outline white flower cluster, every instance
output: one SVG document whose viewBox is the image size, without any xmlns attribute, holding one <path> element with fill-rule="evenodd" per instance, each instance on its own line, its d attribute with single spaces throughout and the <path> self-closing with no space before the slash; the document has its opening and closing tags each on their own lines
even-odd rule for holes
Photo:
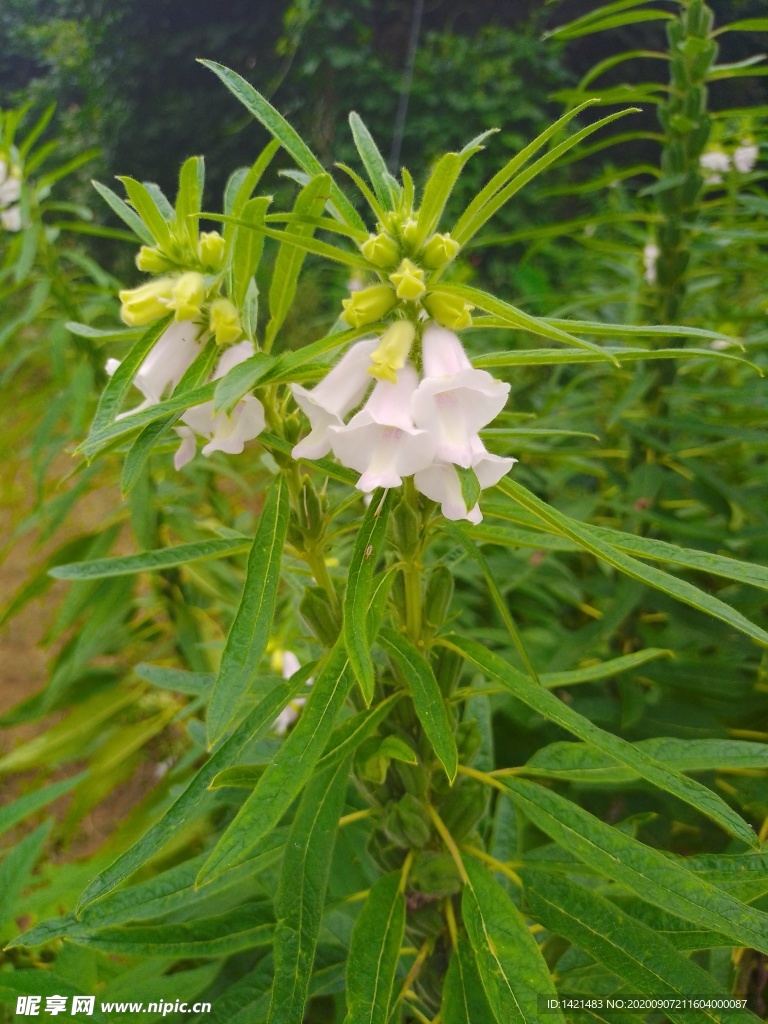
<svg viewBox="0 0 768 1024">
<path fill-rule="evenodd" d="M 702 154 L 699 161 L 701 168 L 708 172 L 705 179 L 707 184 L 718 184 L 722 182 L 724 174 L 728 173 L 732 167 L 741 174 L 748 174 L 753 170 L 757 162 L 759 154 L 759 146 L 748 140 L 743 140 L 731 155 L 718 148 L 710 149 Z"/>
<path fill-rule="evenodd" d="M 294 458 L 317 459 L 332 451 L 342 464 L 361 474 L 356 486 L 363 491 L 400 486 L 403 477 L 413 476 L 416 487 L 425 496 L 441 504 L 443 514 L 451 520 L 466 519 L 476 524 L 483 518 L 477 504 L 467 509 L 456 467 L 473 470 L 481 488 L 492 486 L 507 473 L 516 460 L 489 454 L 477 433 L 500 413 L 507 400 L 509 385 L 472 366 L 456 334 L 430 322 L 422 332 L 422 378 L 405 356 L 381 370 L 379 353 L 387 347 L 387 338 L 357 342 L 313 390 L 291 384 L 293 396 L 310 421 L 311 433 L 292 449 Z M 380 376 L 365 404 L 345 423 L 344 418 L 362 402 L 372 382 L 371 375 Z"/>
<path fill-rule="evenodd" d="M 292 725 L 298 720 L 301 709 L 308 698 L 299 696 L 291 700 L 275 720 L 272 727 L 277 736 L 284 736 Z M 279 669 L 284 680 L 289 680 L 301 667 L 298 659 L 294 653 L 288 650 L 276 652 L 273 658 L 273 666 Z M 311 687 L 314 680 L 311 676 L 307 681 L 306 686 Z"/>
<path fill-rule="evenodd" d="M 6 161 L 0 158 L 0 224 L 5 231 L 18 232 L 22 227 L 20 206 L 18 202 L 21 195 L 21 179 L 17 172 L 10 170 Z"/>
</svg>

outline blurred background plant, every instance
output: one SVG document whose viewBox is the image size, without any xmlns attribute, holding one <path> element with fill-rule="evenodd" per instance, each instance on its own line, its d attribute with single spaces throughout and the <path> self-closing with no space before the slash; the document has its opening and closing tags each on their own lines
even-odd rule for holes
<svg viewBox="0 0 768 1024">
<path fill-rule="evenodd" d="M 0 931 L 4 940 L 73 908 L 84 886 L 140 836 L 177 797 L 206 753 L 201 708 L 238 603 L 248 549 L 275 457 L 257 447 L 234 459 L 198 459 L 177 476 L 168 435 L 122 478 L 114 454 L 86 468 L 69 457 L 96 410 L 107 358 L 124 355 L 139 333 L 116 327 L 118 288 L 136 283 L 134 235 L 95 197 L 88 180 L 121 172 L 174 194 L 178 165 L 196 151 L 209 157 L 203 210 L 219 211 L 232 167 L 250 166 L 269 136 L 193 59 L 204 55 L 236 69 L 274 102 L 326 165 L 358 160 L 345 115 L 352 106 L 377 130 L 385 154 L 401 96 L 414 8 L 401 0 L 329 0 L 227 5 L 227 17 L 205 3 L 51 0 L 7 0 L 0 12 L 0 158 L 6 163 L 0 254 L 0 373 L 5 393 L 25 396 L 2 413 L 8 553 L 35 567 L 5 600 L 4 624 L 44 608 L 48 677 L 24 679 L 2 722 L 9 728 L 0 768 L 9 805 L 0 815 L 9 849 L 0 865 Z M 513 388 L 507 410 L 483 438 L 520 459 L 514 478 L 568 516 L 625 534 L 754 622 L 765 621 L 765 589 L 714 572 L 706 552 L 764 564 L 768 558 L 765 434 L 766 299 L 765 72 L 768 2 L 508 4 L 428 4 L 420 23 L 400 163 L 425 169 L 443 152 L 492 127 L 502 129 L 473 160 L 450 199 L 448 217 L 456 216 L 491 173 L 563 111 L 597 97 L 607 109 L 642 108 L 562 158 L 502 211 L 474 242 L 454 282 L 500 290 L 533 314 L 638 327 L 638 352 L 650 339 L 658 361 L 554 361 L 534 351 L 503 367 Z M 482 590 L 483 567 L 459 545 L 441 551 L 454 577 L 461 626 L 523 668 L 501 608 L 510 609 L 529 656 L 571 709 L 634 743 L 656 737 L 768 742 L 765 650 L 723 622 L 716 622 L 557 540 L 548 543 L 497 496 L 483 506 L 487 520 L 472 533 L 499 585 L 500 604 Z M 138 877 L 154 933 L 72 944 L 55 922 L 44 945 L 4 952 L 0 985 L 12 1013 L 14 968 L 42 968 L 58 992 L 99 987 L 101 999 L 206 993 L 222 1022 L 264 1012 L 272 966 L 238 938 L 196 947 L 171 940 L 190 918 L 214 912 L 235 918 L 243 896 L 238 879 L 192 902 L 189 888 L 206 849 L 239 806 L 237 789 L 221 787 Z M 652 846 L 699 858 L 702 878 L 726 870 L 727 839 L 663 793 L 624 780 L 597 787 L 582 778 L 561 785 L 571 799 Z M 505 693 L 473 698 L 485 769 L 535 762 L 556 773 L 559 729 Z M 374 877 L 355 852 L 364 826 L 352 822 L 340 838 L 329 896 L 334 900 L 308 1021 L 337 1021 L 343 984 L 334 955 L 352 927 L 342 903 Z M 348 287 L 348 271 L 309 257 L 283 330 L 291 349 L 326 335 Z M 200 541 L 201 530 L 231 553 L 153 571 L 55 583 L 47 573 L 63 564 Z M 711 975 L 765 1013 L 765 957 L 747 949 L 732 953 L 714 941 L 696 955 Z M 768 820 L 764 765 L 740 771 L 713 761 L 706 778 L 756 825 Z M 539 832 L 498 808 L 489 849 L 501 861 L 554 856 Z M 272 647 L 310 657 L 305 628 L 294 607 L 308 575 L 300 564 L 288 571 Z M 551 934 L 544 949 L 570 992 L 598 973 L 601 960 Z M 280 210 L 293 204 L 296 187 L 279 152 L 262 179 Z M 276 887 L 277 848 L 265 850 L 266 873 L 247 883 L 247 897 L 259 901 Z M 256 279 L 266 295 L 278 244 L 268 238 Z M 650 332 L 659 322 L 716 332 L 719 338 Z M 159 897 L 150 882 L 164 868 L 183 898 Z M 500 334 L 490 329 L 473 334 L 472 350 L 492 353 Z M 248 752 L 249 761 L 268 760 L 280 743 L 270 735 Z M 766 910 L 765 885 L 756 878 L 744 898 Z M 600 675 L 599 662 L 624 658 L 620 670 Z M 664 544 L 704 551 L 698 563 Z M 601 981 L 618 992 L 626 980 L 609 972 Z M 517 331 L 503 348 L 529 348 Z M 140 955 L 145 941 L 157 941 L 157 957 Z M 99 932 L 98 908 L 81 929 Z M 598 343 L 617 344 L 609 325 Z"/>
</svg>

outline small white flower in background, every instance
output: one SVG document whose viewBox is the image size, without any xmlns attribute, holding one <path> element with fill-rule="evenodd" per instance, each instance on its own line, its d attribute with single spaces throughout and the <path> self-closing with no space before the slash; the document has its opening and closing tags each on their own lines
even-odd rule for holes
<svg viewBox="0 0 768 1024">
<path fill-rule="evenodd" d="M 18 232 L 22 227 L 20 206 L 16 205 L 21 195 L 21 182 L 20 177 L 12 172 L 9 174 L 8 165 L 5 160 L 0 160 L 0 224 L 4 230 L 11 232 Z"/>
<path fill-rule="evenodd" d="M 22 226 L 20 206 L 16 205 L 4 210 L 0 214 L 0 223 L 5 230 L 12 232 L 16 232 L 20 231 Z"/>
<path fill-rule="evenodd" d="M 659 247 L 653 242 L 650 242 L 644 247 L 643 254 L 643 262 L 645 270 L 644 277 L 645 281 L 650 285 L 656 284 L 657 278 L 656 266 L 660 251 Z"/>
<path fill-rule="evenodd" d="M 713 149 L 701 154 L 699 161 L 701 168 L 712 173 L 706 176 L 704 181 L 708 184 L 718 184 L 722 182 L 722 175 L 727 173 L 731 167 L 730 157 L 720 149 Z"/>
<path fill-rule="evenodd" d="M 311 391 L 298 384 L 291 385 L 291 390 L 297 403 L 309 419 L 311 427 L 311 433 L 295 446 L 292 453 L 294 458 L 317 459 L 327 455 L 331 449 L 331 441 L 328 431 L 331 426 L 343 426 L 343 417 L 361 402 L 372 382 L 368 369 L 373 351 L 378 347 L 378 338 L 356 342 L 345 354 L 336 366 Z"/>
<path fill-rule="evenodd" d="M 137 412 L 158 403 L 177 386 L 182 377 L 201 350 L 201 343 L 198 337 L 199 327 L 189 320 L 169 325 L 142 363 L 132 382 L 144 396 L 145 400 L 139 406 L 117 417 L 119 419 Z M 118 360 L 109 359 L 106 364 L 106 372 L 111 376 L 120 364 Z"/>
<path fill-rule="evenodd" d="M 378 382 L 366 404 L 345 426 L 332 426 L 328 428 L 333 452 L 342 464 L 362 474 L 356 485 L 361 491 L 368 492 L 380 487 L 395 487 L 401 485 L 403 476 L 409 476 L 429 465 L 435 456 L 436 440 L 429 432 L 415 427 L 411 410 L 412 399 L 418 385 L 418 376 L 414 367 L 407 363 L 398 373 L 396 383 L 383 380 Z"/>
<path fill-rule="evenodd" d="M 296 722 L 299 716 L 300 710 L 306 702 L 306 697 L 298 697 L 290 701 L 273 723 L 273 731 L 279 736 L 285 736 L 290 726 Z M 273 656 L 273 666 L 279 669 L 284 680 L 290 679 L 300 668 L 300 664 L 295 654 L 289 651 L 277 651 Z M 313 679 L 309 678 L 306 685 L 311 687 Z"/>
<path fill-rule="evenodd" d="M 224 411 L 214 414 L 212 401 L 188 408 L 181 418 L 185 426 L 176 429 L 182 439 L 181 444 L 174 457 L 175 468 L 179 470 L 193 458 L 196 452 L 195 434 L 208 439 L 208 443 L 202 448 L 202 454 L 207 457 L 216 450 L 231 454 L 240 454 L 244 449 L 245 442 L 256 438 L 265 428 L 265 417 L 263 405 L 255 396 L 245 395 L 228 416 Z M 249 341 L 245 341 L 226 350 L 222 355 L 213 376 L 214 380 L 222 378 L 235 366 L 254 356 L 254 345 Z"/>
<path fill-rule="evenodd" d="M 481 428 L 493 420 L 501 412 L 506 402 L 511 385 L 497 380 L 486 371 L 473 368 L 457 336 L 447 329 L 431 324 L 424 332 L 422 343 L 422 359 L 425 375 L 413 396 L 412 407 L 415 425 L 431 432 L 436 442 L 435 456 L 439 461 L 453 463 L 468 468 L 473 464 L 473 440 Z"/>
<path fill-rule="evenodd" d="M 742 174 L 748 174 L 755 168 L 759 154 L 759 146 L 744 140 L 735 151 L 733 155 L 733 163 L 737 171 Z"/>
</svg>

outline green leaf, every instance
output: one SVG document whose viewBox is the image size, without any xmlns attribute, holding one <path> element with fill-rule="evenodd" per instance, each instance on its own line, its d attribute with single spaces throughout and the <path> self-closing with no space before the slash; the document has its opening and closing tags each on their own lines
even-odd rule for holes
<svg viewBox="0 0 768 1024">
<path fill-rule="evenodd" d="M 414 247 L 422 246 L 436 229 L 454 186 L 463 168 L 473 151 L 469 150 L 465 155 L 453 152 L 443 154 L 437 162 L 425 186 L 418 214 L 416 234 Z"/>
<path fill-rule="evenodd" d="M 462 935 L 453 951 L 444 983 L 440 1015 L 444 1024 L 477 1024 L 477 1022 L 491 1022 L 494 1018 L 479 976 L 476 963 L 466 937 Z"/>
<path fill-rule="evenodd" d="M 332 727 L 352 684 L 346 653 L 341 643 L 337 643 L 315 681 L 298 722 L 270 764 L 253 792 L 222 836 L 198 876 L 198 885 L 204 885 L 231 867 L 243 861 L 275 827 L 308 780 L 327 742 Z M 224 763 L 219 770 L 229 765 Z"/>
<path fill-rule="evenodd" d="M 366 704 L 370 704 L 374 694 L 375 679 L 371 650 L 372 639 L 368 635 L 367 623 L 374 573 L 385 540 L 393 491 L 376 490 L 373 495 L 355 539 L 348 576 L 348 581 L 343 604 L 343 635 L 351 666 L 358 681 Z"/>
<path fill-rule="evenodd" d="M 155 246 L 155 239 L 136 212 L 130 207 L 112 190 L 93 179 L 91 183 L 98 193 L 110 207 L 135 233 L 141 241 L 150 246 Z"/>
<path fill-rule="evenodd" d="M 358 114 L 354 111 L 349 114 L 349 122 L 356 148 L 366 170 L 379 203 L 386 211 L 393 211 L 399 191 L 397 184 L 389 173 L 386 163 L 370 133 Z"/>
<path fill-rule="evenodd" d="M 214 408 L 214 414 L 223 411 L 230 414 L 239 401 L 253 389 L 265 375 L 277 365 L 277 360 L 264 353 L 260 352 L 233 367 L 226 375 L 218 380 L 213 398 Z"/>
<path fill-rule="evenodd" d="M 604 876 L 612 879 L 638 895 L 644 900 L 700 926 L 730 936 L 738 944 L 764 951 L 768 950 L 768 914 L 746 906 L 729 894 L 700 879 L 677 861 L 608 825 L 568 800 L 538 784 L 522 780 L 504 778 L 504 784 L 528 819 L 567 851 Z"/>
<path fill-rule="evenodd" d="M 680 739 L 672 737 L 655 737 L 633 744 L 634 748 L 641 750 L 658 762 L 678 772 L 690 772 L 728 769 L 733 770 L 768 770 L 768 745 L 736 740 L 712 739 Z M 541 748 L 528 761 L 520 773 L 549 778 L 559 778 L 570 782 L 618 785 L 639 779 L 638 773 L 588 744 L 560 741 Z"/>
<path fill-rule="evenodd" d="M 270 636 L 276 603 L 289 516 L 289 496 L 286 475 L 280 474 L 269 489 L 249 556 L 245 583 L 241 600 L 226 642 L 217 679 L 212 692 L 207 715 L 207 731 L 209 746 L 219 739 L 237 712 L 240 702 L 255 675 Z"/>
<path fill-rule="evenodd" d="M 214 673 L 194 672 L 146 663 L 141 663 L 134 668 L 134 673 L 140 678 L 162 689 L 174 690 L 179 692 L 196 696 L 208 694 L 215 680 Z"/>
<path fill-rule="evenodd" d="M 381 645 L 399 667 L 410 689 L 415 709 L 422 726 L 446 772 L 449 781 L 453 781 L 457 773 L 458 757 L 452 724 L 438 684 L 430 665 L 406 637 L 392 630 L 383 630 L 379 638 Z"/>
<path fill-rule="evenodd" d="M 558 533 L 578 543 L 584 548 L 630 577 L 655 588 L 703 612 L 723 621 L 763 644 L 768 646 L 768 634 L 729 606 L 692 585 L 624 554 L 615 547 L 599 539 L 592 528 L 586 528 L 544 503 L 529 491 L 505 477 L 497 486 L 501 490 L 550 526 Z"/>
<path fill-rule="evenodd" d="M 462 896 L 462 916 L 475 957 L 480 978 L 495 1019 L 500 1024 L 530 1024 L 538 1020 L 538 997 L 556 994 L 550 972 L 540 950 L 524 919 L 506 892 L 485 867 L 466 856 L 463 863 L 468 877 Z M 565 1019 L 558 1010 L 547 1015 L 563 1024 Z"/>
<path fill-rule="evenodd" d="M 381 877 L 372 887 L 365 904 L 356 921 L 352 934 L 347 970 L 347 1014 L 344 1024 L 388 1024 L 394 983 L 404 933 L 405 917 L 405 899 L 401 889 L 401 874 L 396 872 Z"/>
<path fill-rule="evenodd" d="M 162 956 L 167 958 L 222 956 L 271 944 L 275 928 L 269 901 L 264 900 L 245 904 L 223 914 L 191 921 L 167 924 L 118 926 L 77 933 L 76 942 L 112 954 Z"/>
<path fill-rule="evenodd" d="M 49 571 L 49 575 L 58 579 L 79 580 L 100 579 L 133 574 L 145 571 L 158 571 L 198 561 L 227 557 L 249 551 L 252 543 L 249 538 L 236 539 L 212 539 L 143 552 L 136 555 L 110 557 L 56 566 Z"/>
<path fill-rule="evenodd" d="M 472 468 L 466 469 L 456 464 L 455 469 L 460 482 L 462 498 L 468 511 L 472 510 L 479 500 L 481 489 L 476 473 Z"/>
<path fill-rule="evenodd" d="M 232 298 L 239 309 L 244 305 L 263 251 L 263 236 L 262 229 L 267 208 L 271 201 L 271 197 L 259 197 L 247 201 L 239 215 L 237 229 L 233 242 L 232 266 L 233 270 L 233 287 Z"/>
<path fill-rule="evenodd" d="M 54 783 L 23 796 L 0 808 L 0 836 L 18 823 L 66 793 L 72 789 L 86 778 L 87 773 L 83 772 L 73 777 Z"/>
<path fill-rule="evenodd" d="M 155 243 L 167 251 L 171 251 L 171 237 L 169 225 L 156 200 L 145 185 L 128 176 L 118 176 L 118 180 L 123 183 L 131 203 L 142 220 L 151 233 Z"/>
<path fill-rule="evenodd" d="M 637 747 L 619 737 L 604 731 L 560 701 L 553 693 L 535 684 L 497 655 L 474 640 L 452 635 L 441 641 L 457 651 L 486 675 L 498 682 L 517 698 L 549 719 L 638 773 L 646 780 L 677 797 L 705 814 L 722 827 L 751 846 L 757 846 L 757 837 L 744 820 L 716 794 L 704 786 L 655 760 Z"/>
<path fill-rule="evenodd" d="M 223 788 L 241 788 L 253 790 L 262 777 L 266 769 L 266 764 L 246 764 L 236 765 L 223 770 L 212 781 L 209 787 L 212 790 Z"/>
<path fill-rule="evenodd" d="M 28 882 L 53 824 L 53 818 L 46 821 L 31 833 L 23 838 L 6 853 L 0 865 L 0 926 L 14 916 L 18 916 L 21 910 L 17 905 L 17 901 Z"/>
<path fill-rule="evenodd" d="M 274 941 L 275 973 L 268 1024 L 302 1024 L 323 910 L 338 822 L 344 806 L 349 774 L 349 762 L 317 774 L 305 790 L 287 841 L 275 906 L 278 921 Z"/>
<path fill-rule="evenodd" d="M 393 735 L 389 735 L 383 739 L 378 748 L 373 756 L 395 760 L 408 764 L 414 765 L 418 765 L 418 757 L 411 747 L 401 739 Z"/>
<path fill-rule="evenodd" d="M 346 719 L 332 731 L 327 750 L 318 763 L 317 768 L 321 770 L 337 763 L 355 750 L 366 739 L 373 734 L 381 723 L 385 721 L 394 706 L 401 698 L 403 694 L 397 693 L 385 699 L 369 710 L 363 711 Z"/>
<path fill-rule="evenodd" d="M 199 216 L 202 204 L 205 176 L 204 157 L 193 156 L 188 158 L 182 165 L 179 177 L 179 184 L 175 207 L 175 211 L 177 226 L 184 232 L 194 252 L 197 246 Z"/>
<path fill-rule="evenodd" d="M 125 457 L 121 477 L 121 494 L 125 497 L 141 479 L 148 460 L 153 450 L 169 433 L 181 414 L 177 413 L 149 424 L 143 429 L 131 446 Z"/>
<path fill-rule="evenodd" d="M 280 246 L 274 264 L 269 294 L 270 319 L 265 330 L 264 349 L 269 351 L 290 309 L 296 294 L 298 280 L 305 258 L 305 252 L 289 242 Z M 292 211 L 298 220 L 294 225 L 294 234 L 309 239 L 315 229 L 309 224 L 299 223 L 302 217 L 312 218 L 320 215 L 329 198 L 331 179 L 326 173 L 313 178 L 299 193 Z"/>
<path fill-rule="evenodd" d="M 115 862 L 95 877 L 81 897 L 78 908 L 78 914 L 92 902 L 103 897 L 147 862 L 176 834 L 181 826 L 190 820 L 207 795 L 210 784 L 217 775 L 236 761 L 246 743 L 257 738 L 271 726 L 274 720 L 299 688 L 301 681 L 294 683 L 280 683 L 269 692 L 228 739 L 209 759 L 166 813 L 128 850 L 119 856 Z"/>
<path fill-rule="evenodd" d="M 649 648 L 629 654 L 601 662 L 587 665 L 582 668 L 567 671 L 541 674 L 538 679 L 545 688 L 551 689 L 609 678 L 639 667 L 649 662 L 660 658 L 673 656 L 673 652 L 665 649 Z"/>
<path fill-rule="evenodd" d="M 202 64 L 214 72 L 234 95 L 280 143 L 302 169 L 312 176 L 324 173 L 324 168 L 320 162 L 308 148 L 297 133 L 268 101 L 237 73 L 215 62 L 207 60 L 199 60 Z M 334 207 L 342 221 L 362 230 L 366 229 L 364 223 L 336 184 L 331 182 L 331 194 Z"/>
<path fill-rule="evenodd" d="M 526 900 L 535 918 L 551 931 L 577 945 L 600 963 L 629 983 L 632 991 L 651 997 L 685 997 L 694 993 L 698 996 L 718 998 L 729 997 L 729 992 L 719 986 L 711 975 L 679 953 L 670 942 L 645 925 L 629 916 L 605 898 L 561 876 L 526 870 L 524 876 Z M 680 1024 L 703 1024 L 714 1021 L 723 1024 L 736 1024 L 740 1021 L 757 1023 L 757 1018 L 746 1010 L 712 1010 L 691 1008 L 665 1010 L 671 1020 Z"/>
</svg>

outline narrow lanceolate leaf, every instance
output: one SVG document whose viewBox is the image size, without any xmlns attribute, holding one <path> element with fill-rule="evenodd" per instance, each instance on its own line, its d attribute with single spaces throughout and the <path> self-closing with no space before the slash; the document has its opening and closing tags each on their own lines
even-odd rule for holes
<svg viewBox="0 0 768 1024">
<path fill-rule="evenodd" d="M 306 254 L 302 249 L 290 244 L 285 244 L 280 247 L 274 265 L 269 294 L 269 304 L 270 318 L 266 328 L 264 346 L 269 351 L 275 338 L 283 323 L 295 297 L 299 277 Z M 320 216 L 330 194 L 330 175 L 322 174 L 314 178 L 302 189 L 297 198 L 292 211 L 297 220 L 294 226 L 294 233 L 303 237 L 310 237 L 314 232 L 314 226 L 300 222 L 303 217 L 311 218 Z"/>
<path fill-rule="evenodd" d="M 475 641 L 452 635 L 445 641 L 490 678 L 498 682 L 516 697 L 538 712 L 636 772 L 644 779 L 674 795 L 704 813 L 719 825 L 751 846 L 759 844 L 756 835 L 747 823 L 724 801 L 708 788 L 654 759 L 638 747 L 601 729 L 569 707 L 548 690 L 534 684 L 500 657 Z"/>
<path fill-rule="evenodd" d="M 98 193 L 110 207 L 135 233 L 141 241 L 150 246 L 155 246 L 155 239 L 136 212 L 121 198 L 112 190 L 99 182 L 92 180 L 91 184 Z"/>
<path fill-rule="evenodd" d="M 307 147 L 298 134 L 268 101 L 237 73 L 221 65 L 209 60 L 201 60 L 200 63 L 212 70 L 235 96 L 265 127 L 293 158 L 302 169 L 312 176 L 324 173 L 324 168 L 318 159 Z M 365 230 L 365 224 L 336 184 L 331 182 L 331 194 L 334 208 L 341 220 L 356 228 Z"/>
<path fill-rule="evenodd" d="M 382 646 L 399 667 L 410 689 L 415 709 L 424 730 L 445 770 L 450 782 L 455 778 L 458 764 L 458 754 L 452 725 L 438 684 L 430 665 L 406 637 L 391 630 L 383 630 L 379 639 Z"/>
<path fill-rule="evenodd" d="M 738 944 L 768 952 L 768 914 L 745 905 L 726 892 L 699 878 L 684 866 L 600 820 L 568 800 L 538 784 L 518 779 L 503 779 L 518 807 L 533 823 L 567 851 L 604 876 L 612 879 L 637 894 L 644 900 L 706 929 L 728 935 Z"/>
<path fill-rule="evenodd" d="M 392 492 L 376 490 L 354 542 L 343 608 L 343 635 L 351 666 L 360 685 L 365 701 L 369 704 L 373 698 L 375 678 L 371 650 L 372 638 L 368 637 L 367 622 L 375 569 L 383 546 L 387 528 Z"/>
<path fill-rule="evenodd" d="M 257 737 L 268 728 L 295 693 L 299 684 L 280 683 L 270 691 L 221 747 L 214 753 L 163 817 L 148 830 L 143 837 L 93 880 L 81 897 L 78 914 L 89 904 L 105 895 L 126 879 L 158 852 L 194 814 L 207 795 L 210 784 L 217 775 L 235 762 L 246 743 Z"/>
<path fill-rule="evenodd" d="M 0 925 L 19 913 L 20 909 L 17 904 L 18 898 L 30 879 L 31 874 L 43 848 L 46 839 L 53 823 L 53 819 L 49 819 L 8 851 L 0 864 Z"/>
<path fill-rule="evenodd" d="M 136 555 L 111 557 L 82 562 L 71 563 L 53 567 L 48 574 L 58 579 L 79 580 L 99 579 L 132 574 L 145 571 L 158 571 L 198 561 L 226 557 L 248 551 L 251 546 L 250 538 L 237 539 L 215 539 L 148 551 Z"/>
<path fill-rule="evenodd" d="M 618 548 L 600 539 L 593 530 L 582 526 L 545 503 L 525 488 L 505 477 L 497 486 L 506 494 L 562 535 L 576 542 L 583 548 L 632 578 L 651 586 L 703 612 L 721 620 L 763 644 L 768 646 L 768 633 L 725 603 L 690 584 L 621 552 Z"/>
<path fill-rule="evenodd" d="M 548 967 L 524 919 L 500 884 L 495 880 L 484 866 L 466 856 L 464 863 L 468 880 L 462 893 L 462 916 L 476 960 L 479 976 L 497 1024 L 534 1024 L 539 1021 L 538 997 L 556 994 Z M 558 1010 L 547 1014 L 545 1020 L 564 1024 L 564 1018 Z"/>
<path fill-rule="evenodd" d="M 388 1024 L 394 980 L 404 933 L 405 915 L 405 899 L 400 889 L 401 875 L 398 871 L 380 878 L 371 889 L 353 929 L 347 971 L 347 1014 L 344 1024 Z"/>
<path fill-rule="evenodd" d="M 612 902 L 564 877 L 525 870 L 524 877 L 527 903 L 535 919 L 551 931 L 569 940 L 628 983 L 632 991 L 655 997 L 683 997 L 694 994 L 715 999 L 729 996 L 729 992 L 719 987 L 712 976 L 678 952 L 669 940 L 622 911 Z M 757 1024 L 757 1018 L 747 1010 L 681 1008 L 665 1010 L 671 1020 L 680 1024 L 706 1024 L 711 1021 L 720 1024 Z"/>
<path fill-rule="evenodd" d="M 245 801 L 238 814 L 224 833 L 198 876 L 198 884 L 203 885 L 217 877 L 229 868 L 242 862 L 274 828 L 307 782 L 328 740 L 335 720 L 349 691 L 352 681 L 345 650 L 339 641 L 329 655 L 314 683 L 298 723 L 267 768 L 250 797 Z"/>
<path fill-rule="evenodd" d="M 0 836 L 28 816 L 34 813 L 72 789 L 86 777 L 86 773 L 80 773 L 74 777 L 57 782 L 28 794 L 0 808 Z"/>
<path fill-rule="evenodd" d="M 461 936 L 453 951 L 444 983 L 440 1015 L 443 1024 L 474 1024 L 493 1021 L 493 1014 L 483 988 L 472 951 L 465 936 Z"/>
<path fill-rule="evenodd" d="M 289 514 L 288 485 L 284 474 L 280 474 L 269 489 L 249 557 L 245 584 L 240 604 L 225 645 L 219 673 L 211 695 L 207 717 L 208 740 L 211 745 L 220 737 L 236 713 L 239 704 L 256 672 L 270 634 L 275 607 Z"/>
<path fill-rule="evenodd" d="M 387 211 L 393 210 L 399 189 L 396 183 L 389 173 L 384 159 L 370 133 L 358 114 L 354 111 L 349 114 L 349 122 L 356 148 L 364 165 L 378 202 Z"/>
<path fill-rule="evenodd" d="M 274 943 L 275 973 L 268 1024 L 301 1024 L 311 976 L 339 818 L 343 810 L 349 773 L 349 761 L 340 765 L 318 774 L 306 788 L 290 832 L 284 856 L 275 907 L 278 920 Z"/>
<path fill-rule="evenodd" d="M 222 956 L 257 947 L 271 945 L 274 933 L 274 924 L 269 901 L 264 900 L 247 904 L 227 913 L 193 921 L 169 924 L 116 926 L 97 930 L 86 934 L 78 933 L 76 942 L 113 954 L 151 955 L 173 957 Z"/>
</svg>

